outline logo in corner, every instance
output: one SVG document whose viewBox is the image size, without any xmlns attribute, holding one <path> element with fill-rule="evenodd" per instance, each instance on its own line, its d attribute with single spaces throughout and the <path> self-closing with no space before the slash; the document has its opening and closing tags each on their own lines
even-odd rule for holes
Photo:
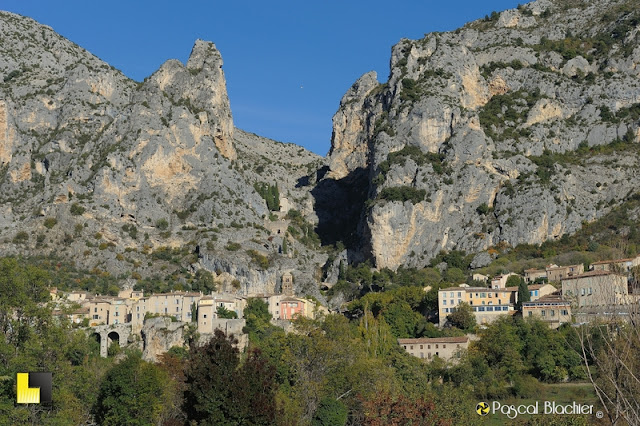
<svg viewBox="0 0 640 426">
<path fill-rule="evenodd" d="M 476 405 L 476 411 L 479 415 L 484 416 L 485 416 L 489 413 L 490 407 L 486 402 L 481 402 Z"/>
<path fill-rule="evenodd" d="M 32 404 L 51 403 L 52 399 L 52 373 L 17 373 L 17 404 Z"/>
</svg>

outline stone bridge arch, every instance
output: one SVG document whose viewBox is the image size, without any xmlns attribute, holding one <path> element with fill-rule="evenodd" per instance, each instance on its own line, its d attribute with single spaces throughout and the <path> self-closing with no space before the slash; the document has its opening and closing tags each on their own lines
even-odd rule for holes
<svg viewBox="0 0 640 426">
<path fill-rule="evenodd" d="M 117 341 L 121 347 L 126 346 L 132 333 L 132 329 L 130 324 L 115 324 L 111 325 L 103 325 L 92 327 L 92 333 L 99 336 L 100 350 L 100 355 L 107 358 L 108 348 L 113 341 Z"/>
</svg>

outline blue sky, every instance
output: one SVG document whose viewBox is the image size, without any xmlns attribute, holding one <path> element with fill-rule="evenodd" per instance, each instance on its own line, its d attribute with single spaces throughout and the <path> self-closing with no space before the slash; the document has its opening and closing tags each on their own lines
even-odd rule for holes
<svg viewBox="0 0 640 426">
<path fill-rule="evenodd" d="M 395 1 L 326 0 L 313 2 L 275 0 L 271 1 L 189 1 L 182 3 L 160 0 L 156 1 L 114 0 L 103 2 L 68 0 L 57 2 L 49 0 L 2 0 L 0 8 L 31 17 L 47 25 L 138 81 L 151 74 L 166 60 L 173 58 L 186 62 L 194 41 L 199 38 L 213 41 L 222 53 L 234 123 L 239 128 L 281 141 L 296 143 L 324 156 L 330 148 L 331 119 L 343 94 L 359 76 L 371 70 L 377 71 L 379 80 L 383 82 L 388 78 L 390 47 L 402 38 L 418 39 L 428 32 L 451 30 L 488 14 L 517 6 L 518 1 L 504 0 Z"/>
</svg>

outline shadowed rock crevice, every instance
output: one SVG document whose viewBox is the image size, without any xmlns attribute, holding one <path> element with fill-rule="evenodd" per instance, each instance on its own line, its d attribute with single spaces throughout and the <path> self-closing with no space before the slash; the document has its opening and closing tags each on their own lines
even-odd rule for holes
<svg viewBox="0 0 640 426">
<path fill-rule="evenodd" d="M 319 183 L 310 191 L 314 199 L 315 212 L 318 218 L 318 223 L 316 231 L 320 237 L 322 245 L 333 245 L 342 240 L 347 248 L 356 250 L 360 247 L 361 241 L 358 229 L 363 216 L 363 210 L 369 189 L 368 169 L 358 168 L 349 173 L 344 177 L 339 179 L 327 178 L 322 178 L 325 173 L 319 172 Z"/>
</svg>

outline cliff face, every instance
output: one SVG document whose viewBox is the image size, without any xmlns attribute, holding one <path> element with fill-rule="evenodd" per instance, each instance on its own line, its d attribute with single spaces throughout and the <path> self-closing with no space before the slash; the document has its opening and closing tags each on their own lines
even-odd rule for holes
<svg viewBox="0 0 640 426">
<path fill-rule="evenodd" d="M 470 252 L 479 252 L 499 243 L 538 243 L 577 231 L 584 221 L 591 221 L 603 215 L 635 191 L 639 179 L 637 169 L 640 117 L 640 13 L 631 0 L 559 1 L 541 0 L 471 23 L 454 32 L 429 34 L 420 40 L 403 40 L 392 48 L 390 77 L 385 84 L 375 84 L 375 74 L 367 73 L 346 93 L 334 118 L 334 131 L 325 179 L 338 182 L 358 170 L 366 170 L 368 195 L 357 224 L 351 224 L 362 235 L 360 250 L 380 267 L 421 266 L 441 250 L 460 249 Z"/>
<path fill-rule="evenodd" d="M 297 181 L 318 166 L 319 157 L 297 146 L 282 144 L 234 129 L 220 53 L 212 42 L 196 40 L 186 65 L 171 59 L 140 84 L 48 28 L 30 19 L 0 11 L 0 228 L 1 254 L 52 255 L 73 259 L 77 266 L 87 269 L 97 268 L 114 276 L 141 278 L 162 272 L 164 276 L 178 271 L 181 286 L 203 265 L 204 254 L 215 264 L 238 265 L 244 272 L 252 262 L 245 250 L 251 250 L 269 260 L 264 282 L 247 282 L 248 275 L 229 278 L 242 280 L 238 290 L 247 293 L 263 292 L 277 283 L 283 266 L 290 271 L 292 260 L 278 255 L 285 233 L 272 240 L 268 207 L 253 185 L 279 183 L 285 207 L 312 213 L 308 188 L 297 188 Z M 194 254 L 183 263 L 174 259 L 160 269 L 159 260 L 170 260 L 170 250 L 187 250 Z M 313 253 L 295 266 L 306 271 L 307 262 L 323 264 Z M 311 273 L 298 272 L 300 287 L 311 284 Z M 304 254 L 310 250 L 291 239 L 290 248 Z"/>
</svg>

